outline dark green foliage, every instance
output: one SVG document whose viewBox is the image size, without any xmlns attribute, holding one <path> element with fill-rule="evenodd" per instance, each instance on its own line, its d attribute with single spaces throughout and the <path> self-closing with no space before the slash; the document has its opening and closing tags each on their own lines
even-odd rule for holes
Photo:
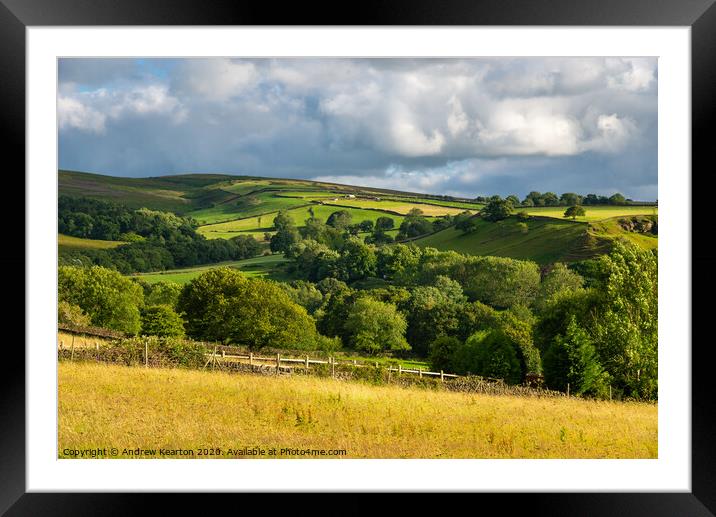
<svg viewBox="0 0 716 517">
<path fill-rule="evenodd" d="M 462 218 L 457 221 L 455 225 L 455 228 L 462 231 L 464 233 L 470 233 L 476 230 L 478 226 L 478 222 L 476 217 L 470 217 L 466 218 Z"/>
<path fill-rule="evenodd" d="M 175 312 L 171 306 L 165 305 L 156 305 L 154 306 L 146 307 L 141 310 L 141 333 L 144 335 L 152 335 L 165 337 L 170 336 L 182 336 L 185 334 L 183 321 L 179 315 Z"/>
<path fill-rule="evenodd" d="M 401 224 L 396 240 L 403 240 L 407 238 L 411 238 L 430 233 L 434 230 L 431 222 L 423 216 L 423 212 L 419 209 L 413 207 L 408 213 Z"/>
<path fill-rule="evenodd" d="M 452 364 L 456 372 L 463 374 L 474 374 L 486 377 L 502 379 L 511 384 L 518 384 L 522 377 L 522 373 L 516 352 L 509 338 L 500 330 L 478 332 L 469 337 L 463 346 L 459 347 L 453 355 Z"/>
<path fill-rule="evenodd" d="M 571 217 L 574 219 L 579 216 L 586 216 L 586 211 L 582 206 L 578 206 L 574 205 L 576 206 L 571 206 L 565 210 L 564 215 L 565 218 Z"/>
<path fill-rule="evenodd" d="M 377 258 L 374 249 L 370 246 L 356 239 L 348 239 L 341 250 L 340 257 L 338 261 L 339 277 L 343 280 L 350 282 L 376 275 Z"/>
<path fill-rule="evenodd" d="M 338 210 L 338 211 L 331 213 L 327 220 L 326 224 L 340 230 L 347 228 L 351 224 L 352 220 L 352 216 L 350 212 L 346 210 Z"/>
<path fill-rule="evenodd" d="M 587 332 L 579 327 L 573 315 L 567 325 L 564 336 L 557 335 L 545 354 L 543 362 L 545 381 L 549 388 L 565 392 L 569 383 L 570 393 L 603 396 L 608 392 L 608 375 L 604 372 L 595 349 Z"/>
<path fill-rule="evenodd" d="M 480 216 L 487 221 L 496 222 L 505 219 L 510 216 L 513 211 L 513 205 L 507 200 L 496 199 L 490 201 L 480 212 Z"/>
<path fill-rule="evenodd" d="M 627 200 L 626 199 L 623 195 L 619 193 L 616 193 L 609 197 L 609 204 L 614 205 L 622 205 L 627 204 Z"/>
<path fill-rule="evenodd" d="M 393 218 L 385 216 L 381 216 L 376 219 L 375 226 L 375 230 L 380 230 L 387 231 L 393 229 L 395 223 Z"/>
<path fill-rule="evenodd" d="M 431 343 L 429 349 L 429 360 L 432 371 L 452 371 L 452 359 L 456 351 L 461 345 L 461 341 L 454 337 L 444 336 L 440 336 Z"/>
<path fill-rule="evenodd" d="M 287 253 L 291 246 L 301 241 L 301 237 L 298 230 L 294 227 L 287 227 L 278 231 L 271 237 L 270 246 L 271 251 L 277 253 Z"/>
</svg>

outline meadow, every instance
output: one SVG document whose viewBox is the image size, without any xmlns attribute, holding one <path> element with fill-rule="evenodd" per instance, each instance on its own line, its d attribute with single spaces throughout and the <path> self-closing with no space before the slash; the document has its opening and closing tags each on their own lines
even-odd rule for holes
<svg viewBox="0 0 716 517">
<path fill-rule="evenodd" d="M 243 260 L 224 262 L 206 265 L 206 266 L 169 270 L 162 272 L 138 274 L 130 275 L 131 278 L 139 278 L 150 283 L 163 282 L 172 282 L 181 284 L 185 284 L 205 272 L 220 267 L 228 266 L 239 270 L 246 275 L 250 277 L 267 277 L 276 280 L 280 280 L 285 279 L 285 273 L 278 267 L 289 261 L 280 254 L 255 257 Z"/>
<path fill-rule="evenodd" d="M 58 234 L 58 247 L 61 249 L 73 250 L 71 249 L 111 249 L 126 243 L 121 241 L 113 241 L 81 238 L 62 234 Z"/>
<path fill-rule="evenodd" d="M 253 217 L 244 218 L 222 223 L 200 226 L 197 231 L 208 239 L 229 238 L 239 235 L 252 235 L 261 241 L 265 232 L 273 232 L 273 220 L 279 212 L 272 212 Z M 333 206 L 325 204 L 313 204 L 309 206 L 302 206 L 288 210 L 287 213 L 298 227 L 304 226 L 305 220 L 311 217 L 309 209 L 313 209 L 314 215 L 325 222 L 332 213 L 342 209 L 351 213 L 353 224 L 368 220 L 375 222 L 380 217 L 386 216 L 393 219 L 396 228 L 400 226 L 404 218 L 402 216 L 379 211 L 356 208 L 348 208 Z"/>
<path fill-rule="evenodd" d="M 58 442 L 61 459 L 64 449 L 109 448 L 177 449 L 261 447 L 327 449 L 346 449 L 345 458 L 657 458 L 657 405 L 644 403 L 595 401 L 572 398 L 529 398 L 481 395 L 395 386 L 381 386 L 316 377 L 284 376 L 277 377 L 177 369 L 160 369 L 62 361 L 59 365 Z"/>
<path fill-rule="evenodd" d="M 658 208 L 655 206 L 605 206 L 599 205 L 595 206 L 585 205 L 583 207 L 586 212 L 585 216 L 576 217 L 575 221 L 588 222 L 598 221 L 610 218 L 621 217 L 636 215 L 658 215 Z M 567 207 L 562 206 L 560 207 L 538 207 L 516 208 L 515 212 L 524 211 L 531 215 L 564 219 L 564 213 Z"/>
</svg>

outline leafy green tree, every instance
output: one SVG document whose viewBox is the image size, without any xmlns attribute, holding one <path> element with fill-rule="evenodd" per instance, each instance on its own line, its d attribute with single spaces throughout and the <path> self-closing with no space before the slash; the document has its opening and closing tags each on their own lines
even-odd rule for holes
<svg viewBox="0 0 716 517">
<path fill-rule="evenodd" d="M 184 323 L 181 317 L 174 310 L 170 305 L 156 305 L 155 306 L 145 307 L 141 310 L 141 333 L 144 335 L 167 336 L 184 336 Z"/>
<path fill-rule="evenodd" d="M 64 301 L 80 307 L 84 313 L 90 317 L 92 325 L 108 328 L 132 334 L 136 334 L 140 329 L 140 317 L 139 308 L 144 304 L 142 288 L 116 271 L 97 266 L 86 268 L 70 266 L 60 266 L 58 270 L 58 287 L 59 301 Z"/>
<path fill-rule="evenodd" d="M 340 230 L 347 228 L 352 222 L 352 216 L 350 212 L 346 210 L 339 210 L 330 214 L 327 220 L 326 224 Z"/>
<path fill-rule="evenodd" d="M 604 368 L 614 378 L 618 388 L 631 396 L 650 399 L 657 397 L 658 385 L 658 262 L 656 252 L 641 249 L 632 244 L 617 242 L 609 255 L 603 255 L 598 259 L 603 279 L 597 290 L 598 302 L 592 321 L 592 336 Z"/>
<path fill-rule="evenodd" d="M 534 262 L 518 260 L 502 257 L 488 257 L 471 257 L 462 263 L 448 269 L 447 275 L 456 280 L 462 285 L 465 293 L 471 300 L 478 300 L 498 308 L 506 308 L 519 304 L 527 306 L 531 305 L 538 291 L 540 282 L 540 273 L 538 265 Z"/>
<path fill-rule="evenodd" d="M 508 200 L 491 200 L 480 212 L 481 217 L 487 221 L 496 222 L 507 218 L 513 211 L 513 206 Z"/>
<path fill-rule="evenodd" d="M 520 205 L 520 201 L 518 197 L 515 195 L 509 195 L 505 200 L 509 202 L 512 206 L 514 209 L 514 207 L 518 207 Z"/>
<path fill-rule="evenodd" d="M 522 204 L 526 207 L 529 199 L 534 204 L 529 206 L 544 206 L 544 200 L 543 196 L 540 192 L 536 191 L 531 191 L 526 197 Z"/>
<path fill-rule="evenodd" d="M 407 325 L 405 319 L 397 310 L 395 306 L 366 297 L 357 300 L 350 310 L 345 325 L 350 337 L 350 343 L 353 348 L 374 355 L 383 352 L 409 350 L 410 347 L 404 337 Z"/>
<path fill-rule="evenodd" d="M 563 193 L 560 197 L 560 203 L 563 205 L 572 206 L 577 205 L 581 205 L 583 200 L 581 196 L 575 193 Z"/>
<path fill-rule="evenodd" d="M 91 318 L 86 314 L 82 310 L 78 305 L 71 304 L 66 301 L 62 300 L 58 302 L 58 323 L 70 325 L 76 327 L 86 327 L 91 325 Z"/>
<path fill-rule="evenodd" d="M 478 219 L 475 217 L 470 217 L 468 218 L 462 218 L 455 224 L 455 228 L 461 231 L 466 234 L 475 231 L 479 227 L 478 223 Z"/>
<path fill-rule="evenodd" d="M 273 220 L 273 225 L 276 230 L 279 231 L 291 228 L 295 228 L 295 224 L 293 220 L 288 211 L 284 210 L 280 210 L 277 215 Z"/>
<path fill-rule="evenodd" d="M 499 330 L 477 332 L 469 337 L 463 346 L 458 348 L 453 356 L 452 363 L 457 373 L 464 374 L 468 373 L 493 378 L 500 378 L 511 384 L 518 384 L 522 377 L 522 373 L 519 361 L 513 345 L 503 332 Z"/>
<path fill-rule="evenodd" d="M 552 192 L 548 192 L 544 194 L 543 194 L 542 198 L 544 206 L 558 206 L 560 201 L 558 196 L 554 193 Z"/>
<path fill-rule="evenodd" d="M 457 338 L 448 336 L 440 336 L 431 343 L 429 349 L 429 356 L 430 366 L 433 371 L 439 371 L 441 370 L 450 372 L 455 370 L 452 364 L 452 359 L 456 351 L 462 344 Z"/>
<path fill-rule="evenodd" d="M 543 277 L 534 303 L 534 307 L 537 312 L 543 311 L 551 299 L 558 293 L 562 291 L 576 291 L 581 290 L 584 284 L 584 280 L 577 272 L 570 270 L 564 263 L 555 263 L 547 274 Z"/>
<path fill-rule="evenodd" d="M 270 244 L 270 248 L 272 252 L 279 252 L 287 253 L 291 246 L 301 241 L 301 237 L 298 230 L 294 227 L 286 227 L 279 230 L 271 237 Z"/>
<path fill-rule="evenodd" d="M 310 348 L 315 344 L 316 336 L 315 322 L 302 307 L 294 303 L 285 291 L 274 282 L 260 279 L 248 279 L 240 272 L 231 268 L 225 267 L 207 271 L 186 284 L 179 299 L 178 311 L 185 313 L 187 334 L 196 339 L 243 344 L 255 350 L 268 346 L 280 348 Z"/>
<path fill-rule="evenodd" d="M 381 229 L 379 230 L 387 231 L 393 229 L 395 222 L 393 218 L 384 216 L 376 218 L 375 226 L 376 230 Z"/>
<path fill-rule="evenodd" d="M 571 206 L 565 210 L 563 217 L 567 218 L 570 217 L 574 220 L 579 216 L 585 216 L 587 211 L 581 206 L 574 205 L 576 206 Z"/>
<path fill-rule="evenodd" d="M 408 212 L 400 226 L 397 240 L 402 240 L 415 237 L 429 233 L 433 231 L 432 223 L 423 215 L 423 211 L 417 208 L 413 208 Z"/>
<path fill-rule="evenodd" d="M 372 232 L 374 227 L 374 224 L 372 220 L 365 220 L 359 223 L 359 225 L 360 231 L 365 232 Z"/>
<path fill-rule="evenodd" d="M 574 316 L 571 316 L 564 335 L 557 335 L 545 354 L 544 359 L 544 370 L 545 382 L 550 389 L 565 391 L 569 383 L 571 393 L 578 394 L 604 395 L 608 387 L 609 378 L 601 364 L 594 346 L 588 333 L 578 325 Z"/>
<path fill-rule="evenodd" d="M 393 246 L 379 248 L 377 255 L 377 274 L 382 278 L 389 280 L 394 280 L 400 283 L 409 283 L 416 276 L 422 253 L 420 248 L 411 244 L 397 244 Z"/>
<path fill-rule="evenodd" d="M 145 289 L 145 303 L 147 306 L 160 305 L 168 305 L 172 307 L 175 307 L 178 301 L 182 288 L 180 284 L 173 282 L 167 282 L 161 281 L 150 285 L 148 289 Z"/>
<path fill-rule="evenodd" d="M 626 204 L 626 200 L 624 196 L 620 193 L 616 193 L 611 196 L 608 199 L 609 204 L 614 205 L 622 205 Z"/>
<path fill-rule="evenodd" d="M 313 314 L 322 306 L 324 299 L 324 294 L 313 283 L 302 280 L 296 280 L 289 282 L 282 282 L 278 284 L 289 296 L 293 302 L 305 308 L 309 314 Z"/>
<path fill-rule="evenodd" d="M 516 217 L 518 220 L 523 222 L 528 220 L 530 219 L 530 215 L 526 212 L 525 211 L 521 211 L 516 213 Z"/>
<path fill-rule="evenodd" d="M 348 239 L 341 251 L 338 266 L 340 273 L 340 278 L 346 281 L 350 282 L 376 275 L 377 258 L 374 249 L 370 246 L 356 239 Z"/>
</svg>

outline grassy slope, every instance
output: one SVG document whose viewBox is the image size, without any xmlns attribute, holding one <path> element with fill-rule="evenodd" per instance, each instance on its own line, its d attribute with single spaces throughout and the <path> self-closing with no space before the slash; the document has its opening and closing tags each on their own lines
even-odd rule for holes
<svg viewBox="0 0 716 517">
<path fill-rule="evenodd" d="M 379 386 L 311 377 L 271 377 L 173 369 L 150 369 L 89 363 L 64 362 L 59 363 L 58 451 L 68 448 L 194 448 L 210 446 L 223 448 L 248 446 L 332 449 L 346 449 L 348 458 L 656 458 L 658 449 L 657 432 L 657 405 L 587 401 L 576 399 L 518 398 Z"/>
<path fill-rule="evenodd" d="M 467 235 L 452 227 L 412 242 L 419 246 L 436 248 L 440 250 L 452 250 L 467 254 L 504 256 L 519 259 L 530 259 L 542 264 L 561 260 L 580 244 L 580 240 L 586 232 L 587 224 L 547 219 L 532 219 L 527 222 L 528 232 L 524 233 L 519 229 L 517 219 L 513 217 L 497 224 L 479 220 L 477 230 Z"/>
<path fill-rule="evenodd" d="M 125 242 L 119 241 L 112 241 L 92 239 L 88 239 L 70 236 L 62 234 L 58 234 L 58 246 L 60 250 L 89 249 L 111 249 L 126 243 Z"/>
<path fill-rule="evenodd" d="M 273 220 L 278 212 L 273 212 L 258 216 L 221 223 L 202 226 L 198 229 L 199 233 L 210 239 L 219 238 L 229 238 L 239 235 L 252 235 L 257 238 L 262 238 L 264 233 L 273 231 Z M 331 214 L 339 210 L 346 210 L 351 213 L 353 223 L 358 223 L 367 220 L 375 221 L 383 215 L 394 219 L 396 228 L 404 221 L 402 216 L 396 215 L 375 210 L 357 209 L 315 204 L 310 206 L 316 216 L 325 222 Z M 309 206 L 303 206 L 287 211 L 297 226 L 303 226 L 306 219 L 310 218 Z"/>
<path fill-rule="evenodd" d="M 658 211 L 657 207 L 651 206 L 584 206 L 586 212 L 585 216 L 578 217 L 574 220 L 584 222 L 592 222 L 620 216 L 645 215 L 657 215 Z M 531 215 L 564 219 L 564 213 L 567 207 L 534 207 L 530 208 L 517 208 L 516 211 L 524 211 Z"/>
<path fill-rule="evenodd" d="M 180 269 L 170 270 L 154 273 L 142 273 L 130 275 L 131 278 L 139 278 L 151 283 L 162 281 L 183 284 L 187 283 L 201 274 L 212 269 L 225 266 L 231 267 L 241 271 L 250 277 L 266 277 L 278 280 L 285 279 L 286 275 L 279 267 L 289 261 L 281 255 L 268 255 L 237 261 L 224 262 L 203 266 Z"/>
</svg>

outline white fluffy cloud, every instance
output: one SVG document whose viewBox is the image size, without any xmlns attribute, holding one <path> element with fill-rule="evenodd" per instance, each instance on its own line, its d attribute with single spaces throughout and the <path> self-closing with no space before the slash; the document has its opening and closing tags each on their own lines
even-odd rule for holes
<svg viewBox="0 0 716 517">
<path fill-rule="evenodd" d="M 216 170 L 283 176 L 365 178 L 435 189 L 457 188 L 509 175 L 510 167 L 499 167 L 499 174 L 485 174 L 489 163 L 505 159 L 542 175 L 551 169 L 540 160 L 548 159 L 556 172 L 569 160 L 584 160 L 592 171 L 620 162 L 639 172 L 638 185 L 655 184 L 657 58 L 486 58 L 464 59 L 350 59 L 330 58 L 260 59 L 194 58 L 190 59 L 101 61 L 91 60 L 61 63 L 58 108 L 62 157 L 72 155 L 73 164 L 88 160 L 82 154 L 106 141 L 105 156 L 94 158 L 109 173 L 126 166 L 126 155 L 112 158 L 112 148 L 133 148 L 133 171 L 155 174 L 192 170 Z M 88 146 L 81 134 L 100 136 Z"/>
</svg>

